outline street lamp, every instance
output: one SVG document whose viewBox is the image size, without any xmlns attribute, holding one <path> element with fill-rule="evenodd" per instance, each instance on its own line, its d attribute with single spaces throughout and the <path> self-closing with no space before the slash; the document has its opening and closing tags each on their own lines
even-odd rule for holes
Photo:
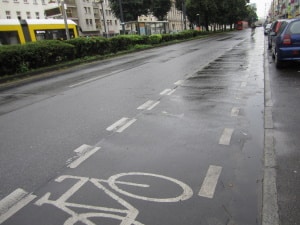
<svg viewBox="0 0 300 225">
<path fill-rule="evenodd" d="M 104 31 L 106 35 L 107 38 L 108 36 L 108 34 L 106 26 L 106 22 L 104 10 L 103 4 L 103 0 L 98 0 L 100 1 L 95 1 L 101 4 L 102 11 L 103 21 L 104 27 Z"/>
<path fill-rule="evenodd" d="M 199 16 L 199 32 L 200 30 L 200 14 L 199 13 L 195 15 Z"/>
<path fill-rule="evenodd" d="M 65 27 L 65 29 L 67 40 L 71 39 L 70 38 L 70 36 L 68 26 L 67 20 L 66 9 L 67 6 L 66 5 L 64 2 L 65 1 L 58 1 L 58 2 L 61 6 L 62 13 L 64 21 Z"/>
<path fill-rule="evenodd" d="M 122 31 L 124 35 L 125 33 L 125 26 L 123 12 L 122 4 L 122 0 L 119 0 L 120 15 L 121 24 L 122 26 Z"/>
</svg>

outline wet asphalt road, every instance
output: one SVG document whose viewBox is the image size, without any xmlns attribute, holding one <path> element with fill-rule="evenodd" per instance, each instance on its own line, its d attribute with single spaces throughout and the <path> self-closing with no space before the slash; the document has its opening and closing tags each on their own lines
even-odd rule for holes
<svg viewBox="0 0 300 225">
<path fill-rule="evenodd" d="M 24 207 L 11 216 L 1 217 L 3 224 L 84 224 L 169 224 L 244 225 L 261 224 L 264 147 L 264 39 L 262 30 L 258 29 L 254 37 L 250 39 L 250 31 L 235 32 L 203 40 L 198 40 L 151 50 L 93 64 L 70 71 L 66 75 L 1 92 L 0 138 L 1 142 L 0 169 L 1 180 L 0 197 L 4 198 L 8 207 L 22 198 Z"/>
<path fill-rule="evenodd" d="M 299 62 L 287 64 L 285 68 L 278 70 L 275 67 L 274 62 L 269 51 L 267 51 L 266 54 L 270 77 L 270 81 L 272 93 L 272 105 L 274 128 L 274 147 L 276 154 L 276 163 L 278 200 L 280 223 L 282 225 L 298 225 L 300 220 L 299 212 L 300 210 L 300 197 L 299 193 L 300 181 L 300 142 L 299 138 L 300 126 L 299 127 L 300 115 L 298 112 L 300 105 L 299 99 L 300 93 L 300 67 Z"/>
</svg>

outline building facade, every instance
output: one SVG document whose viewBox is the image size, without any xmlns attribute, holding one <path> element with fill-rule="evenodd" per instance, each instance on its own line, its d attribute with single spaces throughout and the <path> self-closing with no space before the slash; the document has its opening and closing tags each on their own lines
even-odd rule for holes
<svg viewBox="0 0 300 225">
<path fill-rule="evenodd" d="M 79 27 L 81 37 L 82 36 L 100 36 L 110 37 L 119 34 L 121 29 L 120 20 L 115 17 L 109 5 L 109 0 L 31 0 L 0 0 L 0 19 L 33 19 L 62 18 L 62 14 L 60 13 L 52 15 L 45 14 L 45 10 L 54 9 L 59 9 L 58 7 L 64 6 L 67 18 L 73 20 Z M 184 29 L 184 25 L 182 12 L 178 11 L 175 6 L 175 0 L 172 0 L 172 6 L 170 11 L 167 16 L 167 21 L 168 27 L 164 30 L 167 32 L 177 32 Z M 157 20 L 154 16 L 150 15 L 148 16 L 142 16 L 138 18 L 138 22 L 157 22 Z M 127 33 L 135 33 L 134 29 L 131 25 L 127 27 Z"/>
<path fill-rule="evenodd" d="M 269 10 L 268 19 L 269 21 L 273 21 L 277 19 L 289 18 L 293 18 L 300 17 L 300 0 L 272 0 L 272 2 Z"/>
</svg>

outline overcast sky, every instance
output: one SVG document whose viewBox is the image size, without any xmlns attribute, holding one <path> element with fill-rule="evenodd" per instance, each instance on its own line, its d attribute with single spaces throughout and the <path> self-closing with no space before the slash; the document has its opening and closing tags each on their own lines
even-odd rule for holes
<svg viewBox="0 0 300 225">
<path fill-rule="evenodd" d="M 250 0 L 250 3 L 256 3 L 257 7 L 257 14 L 259 18 L 265 18 L 268 12 L 271 2 L 271 0 Z"/>
</svg>

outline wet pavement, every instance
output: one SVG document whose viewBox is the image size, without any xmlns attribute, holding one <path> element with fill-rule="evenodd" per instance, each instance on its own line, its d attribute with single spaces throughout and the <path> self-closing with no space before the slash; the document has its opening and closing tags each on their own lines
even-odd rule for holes
<svg viewBox="0 0 300 225">
<path fill-rule="evenodd" d="M 189 42 L 133 55 L 113 65 L 103 63 L 100 70 L 96 67 L 75 71 L 79 76 L 71 76 L 69 81 L 56 80 L 52 85 L 58 89 L 51 91 L 50 86 L 41 92 L 39 85 L 33 84 L 34 91 L 20 89 L 2 96 L 26 96 L 20 102 L 1 106 L 0 124 L 7 127 L 8 131 L 1 130 L 0 138 L 8 137 L 11 130 L 21 135 L 28 127 L 27 123 L 35 123 L 29 135 L 3 142 L 9 151 L 1 152 L 11 160 L 3 163 L 20 179 L 19 188 L 8 196 L 8 190 L 18 187 L 18 182 L 3 173 L 3 180 L 8 181 L 0 186 L 6 197 L 2 201 L 0 222 L 5 225 L 30 224 L 95 224 L 153 224 L 254 225 L 277 225 L 277 213 L 273 203 L 277 204 L 277 193 L 271 190 L 275 184 L 267 171 L 273 172 L 276 167 L 269 161 L 272 155 L 264 152 L 266 147 L 274 151 L 274 143 L 265 141 L 266 130 L 272 129 L 271 105 L 265 105 L 272 97 L 265 93 L 266 80 L 264 76 L 264 38 L 262 30 L 258 29 L 252 39 L 248 30 L 220 36 L 205 40 Z M 22 158 L 28 162 L 36 161 L 36 165 L 22 165 L 24 172 L 15 173 L 12 157 L 20 155 L 17 150 L 23 146 L 14 143 L 23 141 L 33 155 L 29 159 L 24 152 Z M 30 174 L 23 178 L 27 166 L 38 179 Z M 36 181 L 36 185 L 27 183 Z"/>
</svg>

